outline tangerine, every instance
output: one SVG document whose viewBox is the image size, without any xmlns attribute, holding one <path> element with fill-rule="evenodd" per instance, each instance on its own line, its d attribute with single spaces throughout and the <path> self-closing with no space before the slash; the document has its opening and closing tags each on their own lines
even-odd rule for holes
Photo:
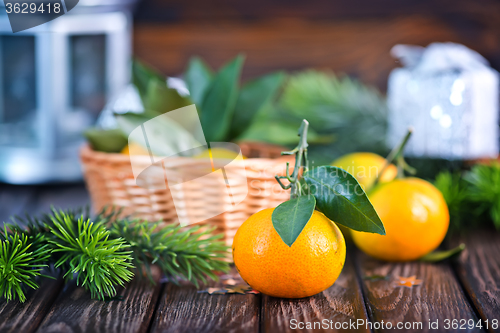
<svg viewBox="0 0 500 333">
<path fill-rule="evenodd" d="M 274 208 L 269 208 L 254 214 L 241 225 L 234 238 L 232 249 L 234 262 L 242 278 L 254 289 L 271 296 L 289 298 L 300 298 L 314 295 L 328 288 L 336 281 L 345 263 L 346 249 L 344 238 L 337 225 L 320 212 L 314 211 L 310 219 L 294 243 L 290 247 L 284 243 L 274 228 L 271 219 Z"/>
<path fill-rule="evenodd" d="M 126 146 L 125 146 L 121 152 L 121 154 L 136 155 L 144 155 L 148 156 L 149 154 L 148 150 L 143 147 L 142 145 L 135 143 L 131 143 Z"/>
<path fill-rule="evenodd" d="M 345 170 L 355 177 L 362 187 L 363 189 L 367 190 L 371 188 L 386 162 L 386 160 L 381 156 L 374 153 L 364 152 L 358 152 L 345 155 L 331 163 L 331 165 L 341 168 Z M 393 180 L 397 174 L 397 169 L 394 164 L 390 164 L 381 176 L 379 180 L 381 183 Z"/>
<path fill-rule="evenodd" d="M 194 156 L 193 157 L 193 158 L 202 159 L 234 159 L 238 157 L 240 153 L 225 148 L 215 147 L 216 148 L 211 148 L 203 150 L 202 152 Z M 245 159 L 244 155 L 242 159 Z"/>
<path fill-rule="evenodd" d="M 352 231 L 352 237 L 355 244 L 367 254 L 379 259 L 390 261 L 406 261 L 415 260 L 427 254 L 437 248 L 443 240 L 449 227 L 449 213 L 447 205 L 440 191 L 427 181 L 417 178 L 405 178 L 394 180 L 388 183 L 380 184 L 373 189 L 369 195 L 370 200 L 382 221 L 386 231 L 386 235 Z"/>
</svg>

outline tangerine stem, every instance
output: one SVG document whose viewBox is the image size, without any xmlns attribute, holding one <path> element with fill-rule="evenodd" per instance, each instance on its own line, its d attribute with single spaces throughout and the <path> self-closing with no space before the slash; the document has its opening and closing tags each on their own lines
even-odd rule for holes
<svg viewBox="0 0 500 333">
<path fill-rule="evenodd" d="M 407 132 L 407 133 L 403 139 L 397 146 L 393 148 L 387 157 L 384 165 L 382 168 L 380 173 L 378 174 L 373 186 L 377 185 L 379 182 L 381 177 L 392 162 L 402 155 L 403 152 L 405 147 L 413 132 L 413 128 L 410 127 Z M 398 170 L 398 172 L 398 178 L 400 175 Z"/>
<path fill-rule="evenodd" d="M 280 183 L 281 187 L 285 189 L 291 188 L 290 199 L 296 198 L 301 195 L 301 190 L 299 180 L 299 175 L 301 167 L 306 171 L 308 170 L 308 162 L 307 149 L 308 145 L 307 140 L 307 134 L 309 123 L 304 118 L 298 132 L 300 139 L 297 147 L 290 151 L 286 151 L 281 153 L 283 155 L 295 155 L 295 164 L 294 169 L 291 176 L 289 174 L 288 167 L 290 163 L 287 163 L 286 177 L 280 176 L 275 176 L 276 180 Z M 287 178 L 291 183 L 287 186 L 283 186 L 280 180 L 283 178 Z"/>
</svg>

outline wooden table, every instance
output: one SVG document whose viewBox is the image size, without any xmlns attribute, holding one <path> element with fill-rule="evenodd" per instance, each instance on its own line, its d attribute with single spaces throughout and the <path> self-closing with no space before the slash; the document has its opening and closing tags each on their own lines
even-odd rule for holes
<svg viewBox="0 0 500 333">
<path fill-rule="evenodd" d="M 450 241 L 450 246 L 463 240 L 468 246 L 457 261 L 431 264 L 417 262 L 407 263 L 388 263 L 375 260 L 351 248 L 342 274 L 331 288 L 313 297 L 302 299 L 280 299 L 258 294 L 211 295 L 197 292 L 194 286 L 159 283 L 153 286 L 144 281 L 134 281 L 118 292 L 124 299 L 105 302 L 90 299 L 89 293 L 71 283 L 64 285 L 61 280 L 43 280 L 40 290 L 29 292 L 26 303 L 0 301 L 0 332 L 270 332 L 305 331 L 340 331 L 334 327 L 344 325 L 345 331 L 366 332 L 404 331 L 423 332 L 500 332 L 500 304 L 500 233 L 490 232 L 471 233 Z M 11 214 L 20 214 L 24 211 L 34 213 L 48 210 L 51 204 L 65 208 L 79 206 L 88 203 L 88 196 L 82 184 L 68 186 L 20 187 L 0 184 L 0 218 L 4 220 Z M 398 286 L 398 277 L 414 276 L 422 280 L 422 285 L 410 287 Z M 319 330 L 298 329 L 308 322 Z M 428 324 L 437 322 L 439 329 L 430 329 Z M 398 323 L 412 328 L 396 330 Z M 387 276 L 388 279 L 373 279 L 375 275 Z"/>
</svg>

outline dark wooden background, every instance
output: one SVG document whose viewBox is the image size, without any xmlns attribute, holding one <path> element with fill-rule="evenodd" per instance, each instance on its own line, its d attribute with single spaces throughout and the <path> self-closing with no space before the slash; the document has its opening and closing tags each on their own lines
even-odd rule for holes
<svg viewBox="0 0 500 333">
<path fill-rule="evenodd" d="M 500 0 L 316 0 L 310 1 L 288 0 L 255 0 L 251 1 L 209 0 L 143 0 L 139 5 L 135 14 L 134 49 L 136 56 L 150 63 L 169 75 L 176 75 L 183 71 L 190 56 L 201 55 L 211 65 L 217 67 L 241 51 L 248 56 L 243 76 L 249 78 L 277 69 L 297 70 L 309 67 L 329 68 L 336 72 L 350 74 L 385 91 L 388 74 L 397 64 L 389 54 L 391 47 L 398 43 L 426 45 L 432 42 L 454 42 L 461 43 L 477 51 L 487 58 L 495 69 L 500 69 Z"/>
</svg>

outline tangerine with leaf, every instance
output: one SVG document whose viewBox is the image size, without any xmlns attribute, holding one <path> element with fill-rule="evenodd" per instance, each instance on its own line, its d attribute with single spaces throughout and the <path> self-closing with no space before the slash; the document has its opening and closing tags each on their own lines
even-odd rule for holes
<svg viewBox="0 0 500 333">
<path fill-rule="evenodd" d="M 414 173 L 412 169 L 408 167 L 404 161 L 402 153 L 405 145 L 411 134 L 410 130 L 402 143 L 389 154 L 387 165 L 393 160 L 398 160 L 398 178 L 390 182 L 377 184 L 370 192 L 369 197 L 372 203 L 383 222 L 386 229 L 386 235 L 382 237 L 377 235 L 359 232 L 352 232 L 353 241 L 359 248 L 369 255 L 379 259 L 390 261 L 409 261 L 418 259 L 428 254 L 439 246 L 447 233 L 449 225 L 449 213 L 447 205 L 440 191 L 430 183 L 424 180 L 414 177 L 404 178 L 404 170 Z"/>
<path fill-rule="evenodd" d="M 233 242 L 232 249 L 234 262 L 242 278 L 254 289 L 271 296 L 289 298 L 300 298 L 314 295 L 330 287 L 339 276 L 345 263 L 346 247 L 343 235 L 334 221 L 354 229 L 368 232 L 385 233 L 383 225 L 363 190 L 353 176 L 338 167 L 324 166 L 309 170 L 307 158 L 307 133 L 308 123 L 304 120 L 299 130 L 300 141 L 296 149 L 282 154 L 295 155 L 295 167 L 291 176 L 286 165 L 286 176 L 275 176 L 282 188 L 291 190 L 291 198 L 277 207 L 263 210 L 253 215 L 238 229 Z M 280 180 L 285 178 L 291 183 L 285 186 Z"/>
</svg>

